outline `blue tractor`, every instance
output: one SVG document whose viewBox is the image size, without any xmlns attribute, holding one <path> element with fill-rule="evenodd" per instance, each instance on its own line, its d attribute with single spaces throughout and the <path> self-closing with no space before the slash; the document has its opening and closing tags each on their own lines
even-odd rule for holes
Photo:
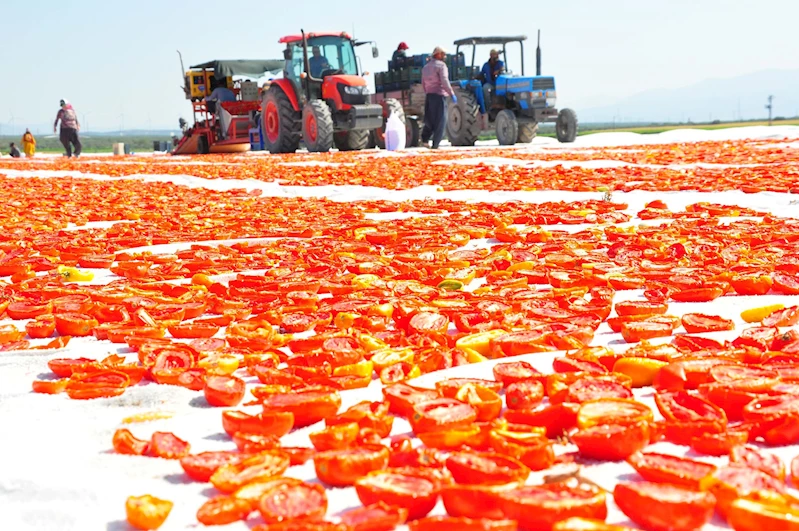
<svg viewBox="0 0 799 531">
<path fill-rule="evenodd" d="M 578 125 L 576 113 L 571 109 L 556 110 L 556 83 L 553 77 L 541 75 L 540 31 L 539 44 L 536 53 L 536 75 L 526 77 L 524 73 L 524 42 L 527 36 L 489 37 L 471 37 L 454 41 L 456 58 L 465 58 L 464 63 L 468 61 L 469 50 L 471 57 L 471 64 L 458 65 L 457 71 L 451 74 L 458 101 L 449 105 L 447 119 L 447 135 L 453 146 L 473 146 L 481 130 L 494 127 L 498 141 L 502 145 L 531 142 L 537 134 L 538 124 L 544 122 L 554 122 L 557 137 L 560 142 L 573 142 L 577 134 Z M 477 54 L 477 46 L 490 46 L 496 48 L 505 64 L 505 71 L 497 77 L 494 84 L 486 87 L 487 81 L 481 77 Z M 520 76 L 507 70 L 507 44 L 518 43 L 520 50 Z"/>
</svg>

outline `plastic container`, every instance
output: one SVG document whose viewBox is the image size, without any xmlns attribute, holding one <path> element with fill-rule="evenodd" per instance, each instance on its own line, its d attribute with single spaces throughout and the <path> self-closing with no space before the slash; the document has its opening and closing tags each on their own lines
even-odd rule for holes
<svg viewBox="0 0 799 531">
<path fill-rule="evenodd" d="M 385 140 L 386 150 L 390 151 L 394 151 L 405 148 L 406 143 L 406 133 L 405 126 L 396 114 L 392 112 L 386 123 L 385 134 Z"/>
</svg>

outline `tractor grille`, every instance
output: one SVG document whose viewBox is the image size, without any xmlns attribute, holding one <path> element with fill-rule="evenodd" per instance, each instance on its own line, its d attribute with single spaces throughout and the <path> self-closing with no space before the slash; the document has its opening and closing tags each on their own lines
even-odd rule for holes
<svg viewBox="0 0 799 531">
<path fill-rule="evenodd" d="M 550 90 L 555 88 L 554 78 L 549 77 L 547 78 L 533 78 L 533 90 Z"/>
</svg>

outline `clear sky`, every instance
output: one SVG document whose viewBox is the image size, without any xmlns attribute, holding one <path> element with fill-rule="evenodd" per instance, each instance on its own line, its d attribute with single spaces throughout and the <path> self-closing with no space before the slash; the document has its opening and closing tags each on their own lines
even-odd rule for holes
<svg viewBox="0 0 799 531">
<path fill-rule="evenodd" d="M 51 126 L 61 97 L 71 100 L 88 130 L 112 130 L 136 128 L 175 128 L 179 117 L 191 118 L 190 104 L 183 98 L 177 49 L 181 50 L 187 65 L 213 59 L 280 58 L 279 36 L 299 31 L 354 30 L 357 38 L 377 40 L 381 54 L 376 60 L 362 48 L 363 67 L 371 73 L 382 69 L 399 41 L 407 41 L 413 53 L 429 52 L 435 45 L 450 45 L 454 39 L 473 35 L 526 34 L 533 40 L 537 29 L 542 29 L 543 73 L 557 76 L 560 105 L 578 109 L 613 103 L 624 97 L 650 88 L 676 88 L 714 77 L 729 77 L 769 68 L 799 69 L 799 39 L 795 28 L 799 17 L 799 0 L 517 0 L 509 2 L 486 0 L 421 1 L 307 0 L 279 3 L 275 0 L 190 1 L 136 0 L 113 2 L 102 0 L 4 2 L 0 16 L 0 67 L 3 73 L 0 89 L 0 127 L 7 132 L 12 124 L 45 130 Z M 534 71 L 534 42 L 527 41 L 527 73 Z"/>
</svg>

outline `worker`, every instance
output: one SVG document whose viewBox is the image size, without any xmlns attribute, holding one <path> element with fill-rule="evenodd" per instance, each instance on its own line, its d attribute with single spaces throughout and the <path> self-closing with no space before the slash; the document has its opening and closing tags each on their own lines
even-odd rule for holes
<svg viewBox="0 0 799 531">
<path fill-rule="evenodd" d="M 36 141 L 29 129 L 26 129 L 25 133 L 22 138 L 23 150 L 27 158 L 33 157 L 35 153 L 36 145 Z"/>
<path fill-rule="evenodd" d="M 489 60 L 484 64 L 481 70 L 480 77 L 483 83 L 482 87 L 486 111 L 490 108 L 498 76 L 504 72 L 504 62 L 499 59 L 499 51 L 493 48 L 490 52 Z"/>
<path fill-rule="evenodd" d="M 15 143 L 11 142 L 9 148 L 9 153 L 11 157 L 17 158 L 21 157 L 21 154 L 19 150 L 16 146 Z"/>
<path fill-rule="evenodd" d="M 392 61 L 394 66 L 394 70 L 400 70 L 406 66 L 407 59 L 407 55 L 406 51 L 410 47 L 404 42 L 400 42 L 398 46 L 397 50 L 395 50 L 392 56 Z"/>
<path fill-rule="evenodd" d="M 449 75 L 447 66 L 444 60 L 447 52 L 441 47 L 436 47 L 432 55 L 433 59 L 429 61 L 422 71 L 422 86 L 425 93 L 424 124 L 422 135 L 422 143 L 426 145 L 432 136 L 432 149 L 437 149 L 443 137 L 446 123 L 446 98 L 451 96 L 453 103 L 457 103 L 457 98 L 449 81 Z"/>
<path fill-rule="evenodd" d="M 227 82 L 226 78 L 222 78 L 216 82 L 216 87 L 206 99 L 206 105 L 209 111 L 213 113 L 217 118 L 220 125 L 220 136 L 222 139 L 226 138 L 228 129 L 232 120 L 232 116 L 221 104 L 225 102 L 232 102 L 236 101 L 236 96 L 234 92 L 227 87 Z"/>
<path fill-rule="evenodd" d="M 74 154 L 76 157 L 80 156 L 82 147 L 79 136 L 80 125 L 75 111 L 71 104 L 63 98 L 60 102 L 60 107 L 54 125 L 54 134 L 60 120 L 61 121 L 59 138 L 66 151 L 65 156 L 69 158 L 73 155 L 73 145 L 74 147 Z"/>
<path fill-rule="evenodd" d="M 232 90 L 228 88 L 226 78 L 222 78 L 216 82 L 216 86 L 209 96 L 206 99 L 206 101 L 224 102 L 236 101 L 236 95 Z"/>
<path fill-rule="evenodd" d="M 310 74 L 312 78 L 320 78 L 325 70 L 329 70 L 331 67 L 328 61 L 321 53 L 319 46 L 312 46 L 312 56 L 309 60 Z"/>
</svg>

